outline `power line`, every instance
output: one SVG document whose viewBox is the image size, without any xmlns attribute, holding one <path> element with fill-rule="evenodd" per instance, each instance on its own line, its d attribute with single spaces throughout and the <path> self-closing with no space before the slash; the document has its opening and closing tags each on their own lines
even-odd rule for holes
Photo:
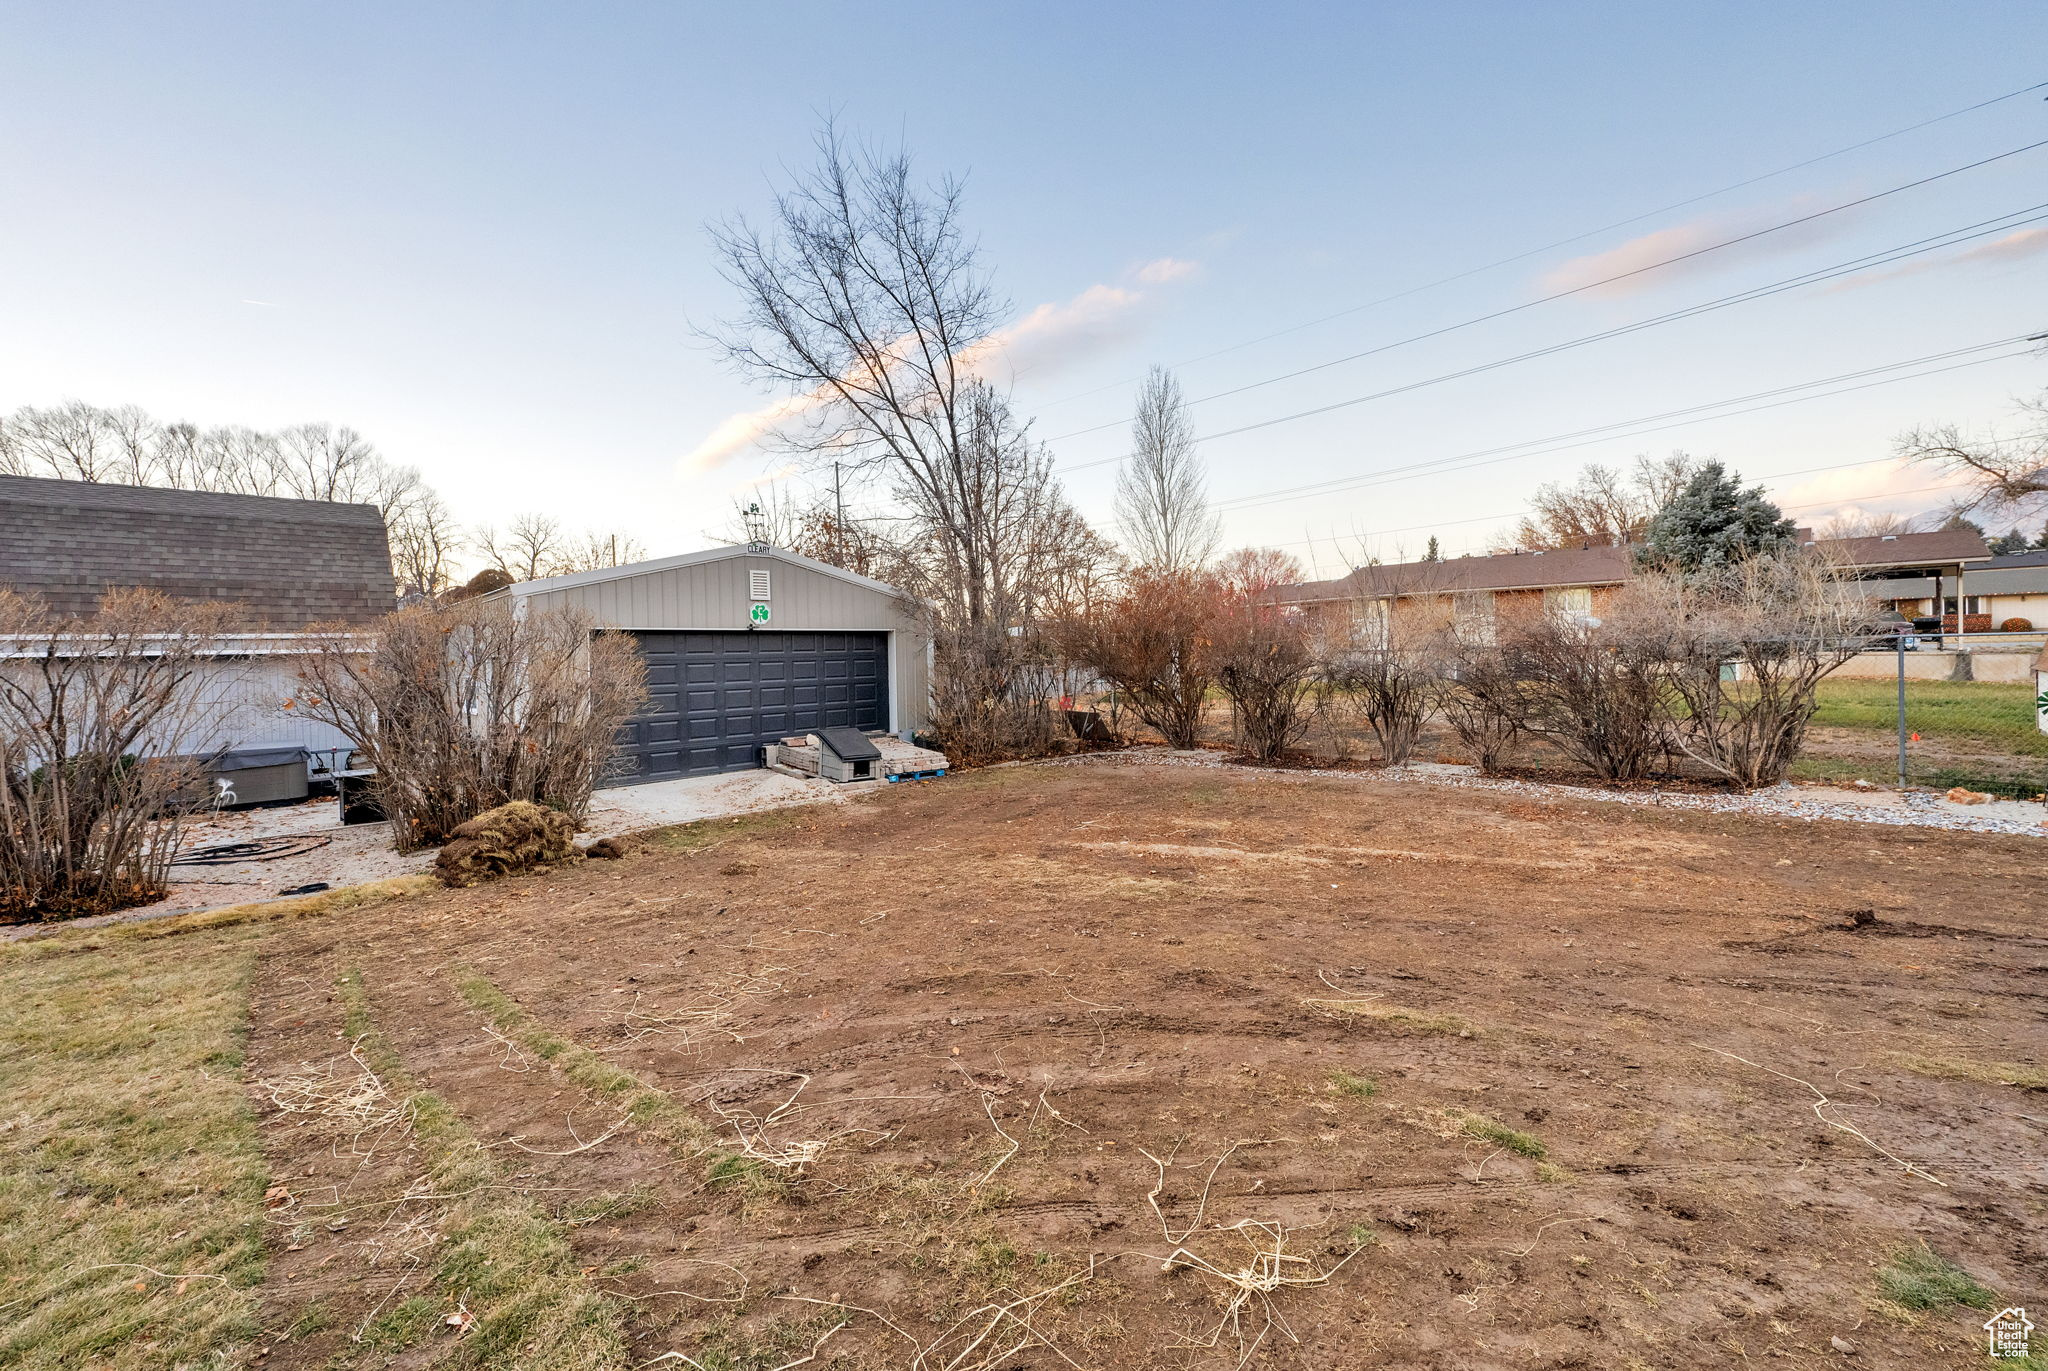
<svg viewBox="0 0 2048 1371">
<path fill-rule="evenodd" d="M 1923 371 L 1782 399 L 1774 397 L 1949 359 L 2029 340 L 2022 334 L 2009 338 L 1894 363 L 1624 421 L 1333 480 L 1310 486 L 1246 494 L 1217 502 L 1217 508 L 1233 512 L 1292 499 L 1341 493 L 1369 486 L 1571 450 L 1621 438 L 1633 438 L 1699 423 L 1732 417 L 2031 355 L 2034 349 L 2026 348 Z M 1735 405 L 1745 406 L 1719 414 L 1705 412 Z"/>
<path fill-rule="evenodd" d="M 1488 322 L 1605 286 L 1871 203 L 2047 146 L 2048 138 L 1829 207 L 1770 225 L 1652 263 L 1524 302 L 1347 355 L 1213 393 L 1188 402 L 1192 406 L 1285 381 Z M 1120 419 L 1057 435 L 1046 441 L 1059 441 L 1121 426 Z"/>
<path fill-rule="evenodd" d="M 1322 316 L 1171 364 L 1175 366 L 1190 365 L 1386 304 L 1566 246 L 1783 175 L 1815 165 L 2048 87 L 2045 81 L 1998 96 L 1760 174 L 1595 228 Z M 1040 408 L 1050 408 L 1136 382 L 1129 380 L 1101 386 L 1053 401 Z"/>
<path fill-rule="evenodd" d="M 2032 222 L 2027 216 L 2048 208 L 2045 203 L 1868 255 L 1672 311 L 1487 362 L 1377 391 L 1199 436 L 1198 442 L 1212 441 L 1403 394 L 1681 320 L 1935 251 Z M 1128 454 L 1060 466 L 1062 474 L 1123 461 Z"/>
</svg>

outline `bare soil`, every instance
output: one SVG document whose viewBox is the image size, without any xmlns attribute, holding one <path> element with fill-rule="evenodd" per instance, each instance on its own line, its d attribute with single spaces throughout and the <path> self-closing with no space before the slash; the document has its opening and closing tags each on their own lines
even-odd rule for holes
<svg viewBox="0 0 2048 1371">
<path fill-rule="evenodd" d="M 2037 1090 L 1922 1074 L 1930 1062 L 2042 1064 L 2048 894 L 2038 842 L 1510 797 L 1246 768 L 1176 771 L 1127 756 L 1005 768 L 878 791 L 862 802 L 700 825 L 636 857 L 294 925 L 268 939 L 255 990 L 251 1077 L 347 1069 L 336 978 L 360 967 L 378 1022 L 406 1063 L 569 1231 L 584 1272 L 630 1303 L 634 1363 L 774 1368 L 818 1349 L 814 1365 L 905 1367 L 936 1342 L 973 1368 L 1018 1343 L 1013 1367 L 1698 1367 L 1842 1364 L 1888 1368 L 1981 1367 L 1981 1310 L 1906 1311 L 1877 1297 L 1877 1269 L 1923 1240 L 2014 1304 L 2045 1305 L 2048 1103 Z M 323 1367 L 376 1315 L 427 1289 L 435 1211 L 403 1138 L 351 1137 L 344 1121 L 282 1112 L 257 1092 L 276 1179 L 265 1367 Z M 800 1174 L 742 1160 L 713 1185 L 708 1152 L 659 1137 L 503 1037 L 457 991 L 460 968 L 484 974 L 536 1020 L 672 1096 L 733 1151 L 823 1150 Z M 1222 1273 L 1264 1269 L 1296 1283 L 1243 1294 Z M 1067 1283 L 1008 1318 L 979 1313 Z"/>
</svg>

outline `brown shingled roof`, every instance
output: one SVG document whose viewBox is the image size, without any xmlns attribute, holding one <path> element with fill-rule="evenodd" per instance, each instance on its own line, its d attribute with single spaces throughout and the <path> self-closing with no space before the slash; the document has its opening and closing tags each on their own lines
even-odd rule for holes
<svg viewBox="0 0 2048 1371">
<path fill-rule="evenodd" d="M 106 590 L 117 587 L 150 587 L 180 599 L 236 602 L 246 609 L 247 626 L 289 631 L 319 623 L 365 623 L 395 608 L 396 599 L 384 521 L 376 506 L 0 475 L 0 585 L 39 596 L 61 614 L 88 614 Z"/>
</svg>

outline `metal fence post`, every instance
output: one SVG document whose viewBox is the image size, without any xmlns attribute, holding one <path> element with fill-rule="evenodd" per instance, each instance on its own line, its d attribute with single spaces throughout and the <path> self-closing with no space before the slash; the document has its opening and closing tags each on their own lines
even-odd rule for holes
<svg viewBox="0 0 2048 1371">
<path fill-rule="evenodd" d="M 1903 789 L 1908 783 L 1908 745 L 1906 675 L 1906 641 L 1904 635 L 1895 635 L 1896 663 L 1898 774 L 1898 784 Z"/>
</svg>

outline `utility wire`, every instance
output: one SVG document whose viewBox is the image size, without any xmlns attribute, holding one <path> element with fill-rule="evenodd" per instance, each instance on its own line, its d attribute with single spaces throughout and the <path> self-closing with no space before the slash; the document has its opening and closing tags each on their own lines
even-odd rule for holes
<svg viewBox="0 0 2048 1371">
<path fill-rule="evenodd" d="M 2022 88 L 1818 155 L 1592 229 L 1353 306 L 1173 363 L 1174 367 L 1191 365 L 1418 294 L 1508 265 L 1780 176 L 1809 167 L 2048 87 L 2048 81 Z M 1137 382 L 1133 379 L 1100 386 L 1052 401 L 1040 408 L 1049 408 Z"/>
<path fill-rule="evenodd" d="M 1218 508 L 1232 512 L 1295 499 L 1343 493 L 1370 486 L 1472 469 L 1487 465 L 1568 451 L 1622 438 L 1631 438 L 1733 417 L 2032 355 L 2034 349 L 2026 348 L 1909 373 L 1777 399 L 1771 397 L 1947 359 L 2027 340 L 2014 338 L 1808 382 L 1611 425 L 1453 456 L 1326 482 L 1313 487 L 1273 492 L 1253 492 L 1216 503 Z M 1704 413 L 1731 405 L 1742 405 L 1722 413 Z M 1674 422 L 1653 422 L 1678 416 Z"/>
<path fill-rule="evenodd" d="M 1232 396 L 1341 365 L 1505 317 L 1592 290 L 1868 204 L 2048 146 L 2048 139 L 2039 141 L 1765 227 L 1587 283 L 1330 360 L 1202 396 L 1188 402 L 1192 405 Z M 1047 441 L 1059 441 L 1121 426 L 1120 419 L 1056 435 Z"/>
<path fill-rule="evenodd" d="M 1217 440 L 1406 393 L 1722 309 L 1934 251 L 2024 225 L 2048 207 L 2048 202 L 1910 243 L 1669 312 L 1487 362 L 1362 395 L 1199 436 L 1198 443 Z M 1061 474 L 1124 461 L 1129 454 L 1061 465 Z"/>
</svg>

